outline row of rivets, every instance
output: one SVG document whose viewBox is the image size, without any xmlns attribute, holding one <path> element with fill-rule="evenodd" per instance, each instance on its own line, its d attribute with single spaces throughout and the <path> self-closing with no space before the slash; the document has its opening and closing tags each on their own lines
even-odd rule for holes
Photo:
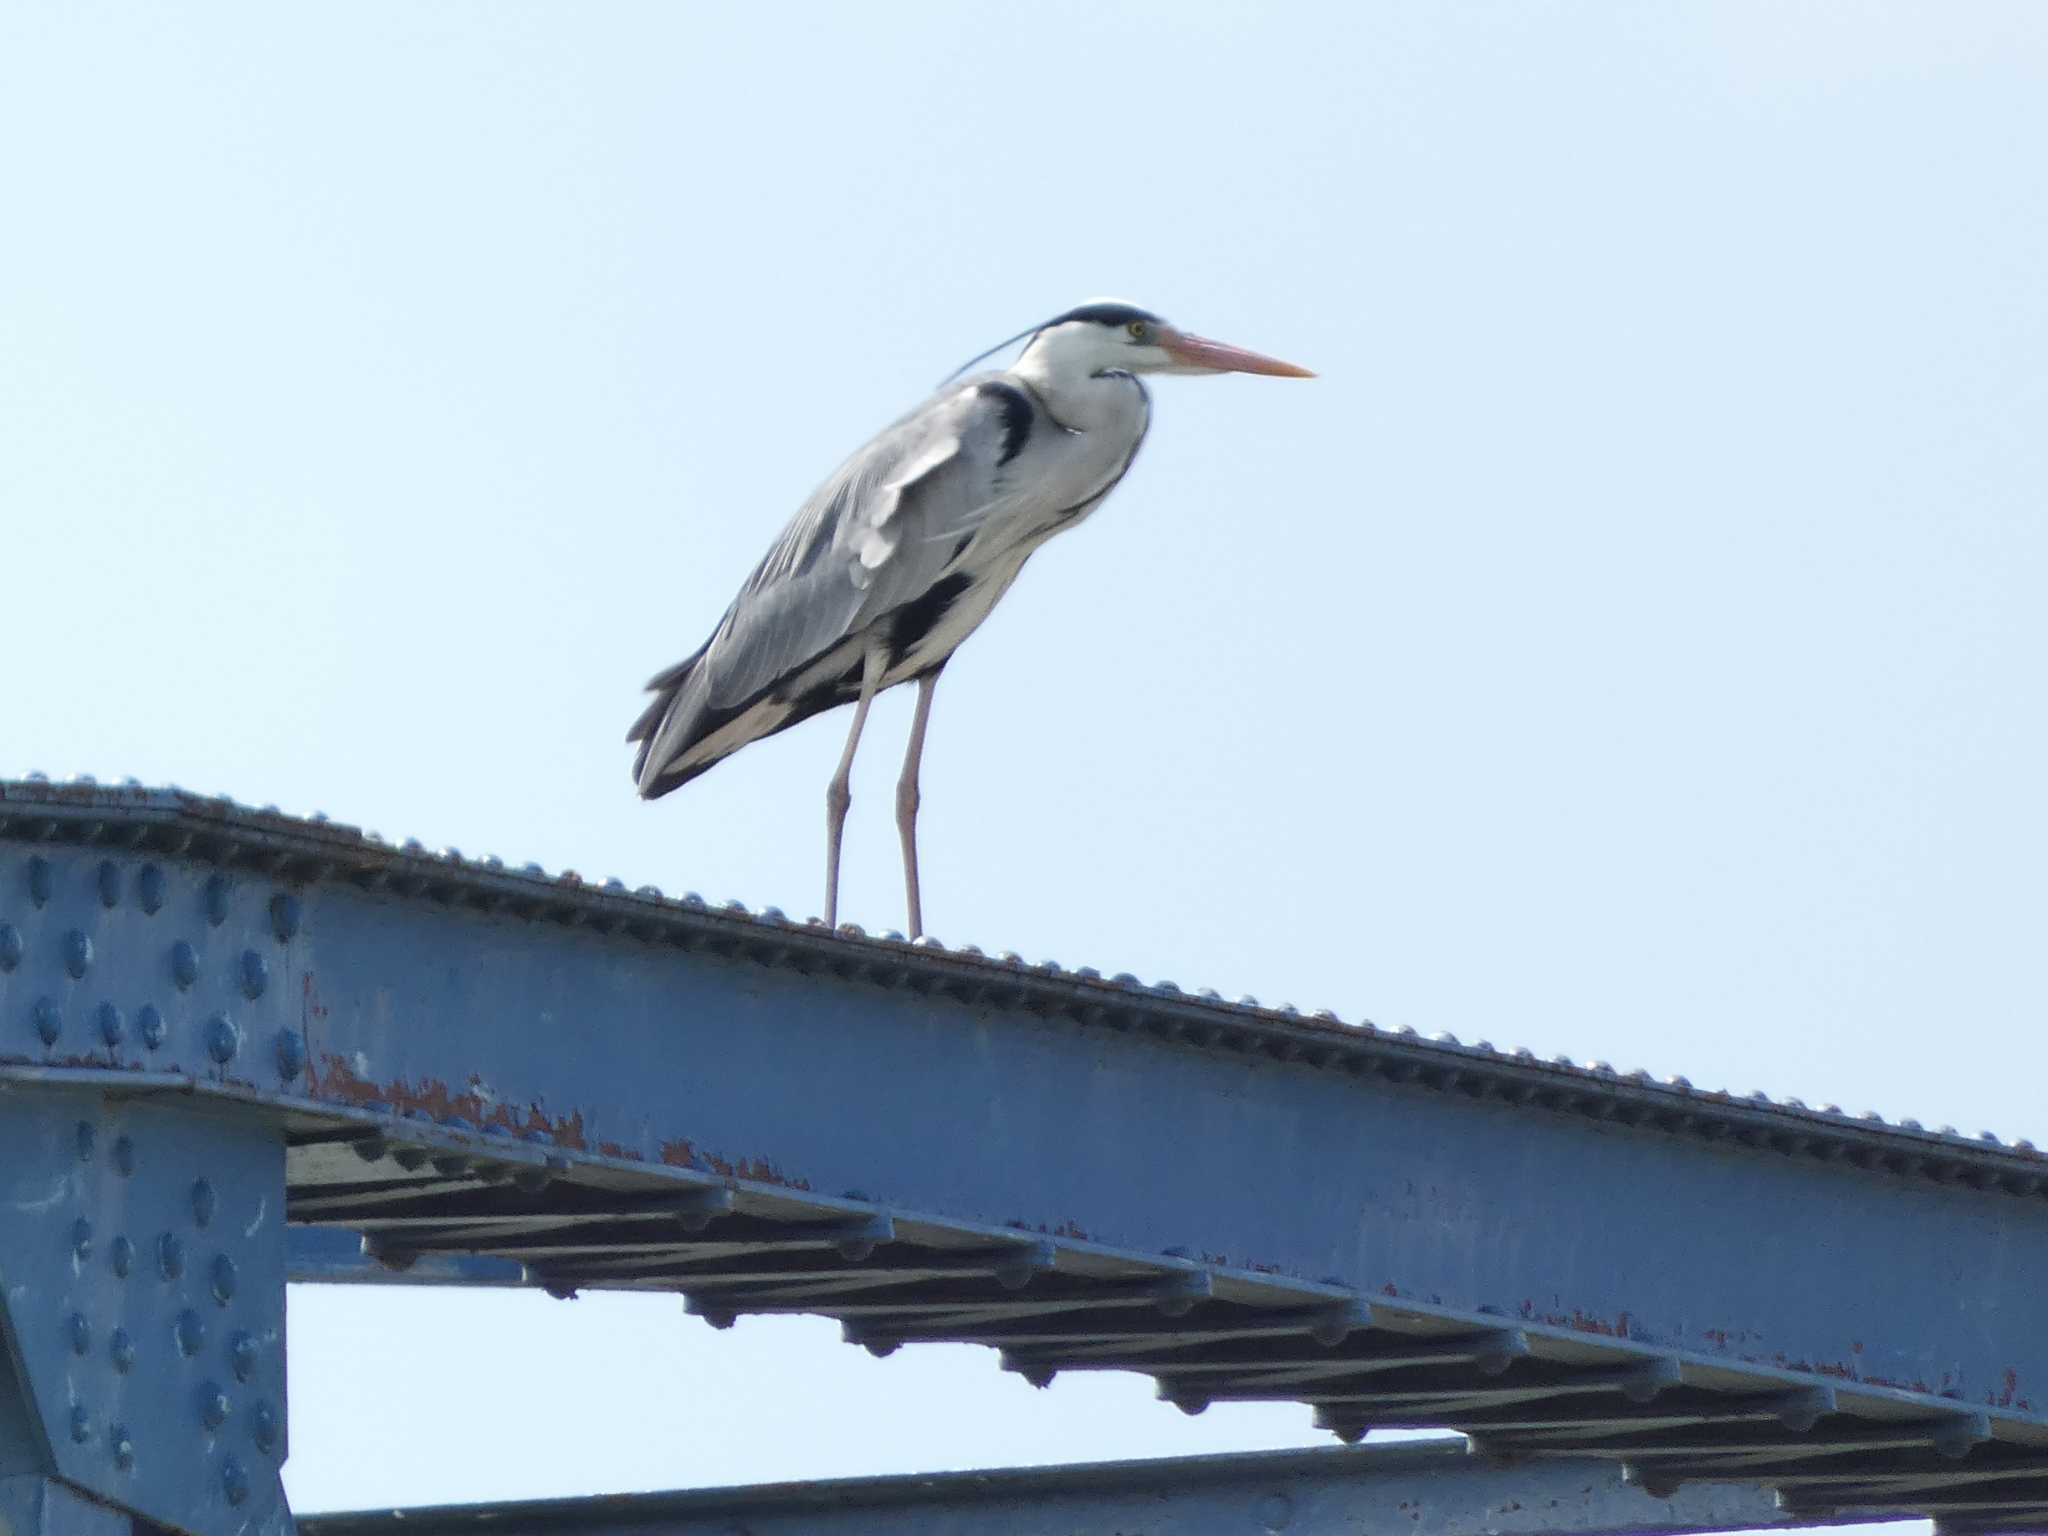
<svg viewBox="0 0 2048 1536">
<path fill-rule="evenodd" d="M 146 864 L 139 872 L 136 885 L 137 902 L 147 915 L 155 915 L 164 906 L 165 878 L 157 864 Z M 46 858 L 37 855 L 28 861 L 26 869 L 28 895 L 38 909 L 47 905 L 54 890 L 54 870 Z M 122 867 L 113 860 L 104 860 L 95 871 L 98 893 L 103 906 L 111 910 L 119 905 L 122 894 Z M 216 876 L 207 893 L 207 909 L 210 920 L 217 927 L 226 917 L 226 880 Z M 212 887 L 216 884 L 221 887 L 217 894 Z"/>
<path fill-rule="evenodd" d="M 45 996 L 38 999 L 31 1010 L 31 1018 L 39 1038 L 45 1046 L 54 1046 L 63 1033 L 63 1009 L 53 997 Z M 120 1045 L 126 1039 L 127 1021 L 118 1005 L 104 1001 L 93 1011 L 96 1026 L 102 1042 L 111 1047 Z M 162 1045 L 167 1031 L 161 1012 L 153 1005 L 146 1004 L 136 1012 L 137 1033 L 148 1048 L 154 1051 Z"/>
<path fill-rule="evenodd" d="M 63 1034 L 63 1009 L 53 997 L 39 997 L 31 1011 L 31 1019 L 39 1038 L 46 1047 L 54 1046 Z M 240 1043 L 239 1029 L 222 1014 L 208 1020 L 206 1038 L 207 1048 L 217 1062 L 225 1063 L 235 1055 Z M 95 1024 L 103 1044 L 117 1048 L 127 1037 L 127 1019 L 115 1003 L 103 1002 L 94 1011 Z M 153 1051 L 162 1046 L 168 1030 L 160 1009 L 147 1003 L 137 1010 L 135 1018 L 136 1031 L 144 1046 Z M 284 1072 L 287 1077 L 295 1076 L 296 1068 Z"/>
</svg>

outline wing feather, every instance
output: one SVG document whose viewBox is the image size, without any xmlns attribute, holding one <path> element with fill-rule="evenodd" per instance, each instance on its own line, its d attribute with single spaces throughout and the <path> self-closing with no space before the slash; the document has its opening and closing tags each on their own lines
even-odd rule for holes
<svg viewBox="0 0 2048 1536">
<path fill-rule="evenodd" d="M 1005 445 L 1016 432 L 1003 404 L 970 379 L 935 396 L 851 456 L 802 506 L 749 577 L 711 637 L 695 655 L 656 677 L 648 687 L 656 694 L 627 738 L 643 743 L 634 770 L 642 794 L 652 798 L 678 786 L 748 741 L 773 733 L 834 702 L 840 664 L 857 681 L 864 632 L 881 618 L 921 595 L 954 563 L 960 548 L 1011 503 L 1003 469 Z M 827 691 L 823 698 L 787 696 L 799 682 Z M 752 711 L 754 729 L 731 729 Z"/>
</svg>

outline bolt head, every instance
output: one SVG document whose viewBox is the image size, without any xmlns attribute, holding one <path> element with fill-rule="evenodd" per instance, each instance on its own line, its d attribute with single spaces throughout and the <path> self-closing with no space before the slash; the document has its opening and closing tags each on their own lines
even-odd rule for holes
<svg viewBox="0 0 2048 1536">
<path fill-rule="evenodd" d="M 117 1278 L 125 1278 L 130 1274 L 133 1264 L 134 1246 L 131 1240 L 124 1235 L 117 1235 L 109 1244 L 109 1255 L 111 1267 Z"/>
<path fill-rule="evenodd" d="M 89 1440 L 91 1435 L 91 1417 L 89 1412 L 83 1405 L 76 1405 L 70 1411 L 70 1432 L 74 1442 L 82 1444 Z"/>
<path fill-rule="evenodd" d="M 302 909 L 298 898 L 288 893 L 281 893 L 271 898 L 270 911 L 273 932 L 279 942 L 288 942 L 296 936 L 302 920 Z"/>
<path fill-rule="evenodd" d="M 199 970 L 197 952 L 189 941 L 179 940 L 173 944 L 170 954 L 170 967 L 173 980 L 181 990 L 189 990 L 196 982 Z"/>
<path fill-rule="evenodd" d="M 124 1374 L 132 1369 L 135 1359 L 135 1347 L 131 1336 L 126 1329 L 116 1328 L 109 1338 L 109 1358 L 115 1370 Z"/>
<path fill-rule="evenodd" d="M 135 1450 L 132 1438 L 124 1425 L 116 1424 L 109 1429 L 109 1448 L 117 1467 L 125 1471 L 132 1468 L 135 1457 Z"/>
<path fill-rule="evenodd" d="M 164 1280 L 176 1280 L 183 1274 L 185 1265 L 184 1242 L 174 1233 L 166 1232 L 160 1235 L 157 1245 L 157 1258 L 159 1274 Z"/>
<path fill-rule="evenodd" d="M 193 1218 L 196 1225 L 203 1228 L 210 1224 L 217 1206 L 216 1190 L 210 1181 L 202 1177 L 194 1182 L 190 1191 L 190 1201 Z"/>
<path fill-rule="evenodd" d="M 207 1329 L 202 1318 L 194 1311 L 187 1309 L 179 1314 L 174 1327 L 176 1341 L 181 1354 L 189 1358 L 197 1355 L 203 1347 Z"/>
<path fill-rule="evenodd" d="M 262 996 L 268 986 L 268 963 L 262 954 L 254 950 L 246 950 L 241 957 L 240 968 L 240 980 L 242 991 L 247 998 L 254 1000 Z"/>
<path fill-rule="evenodd" d="M 62 1013 L 54 1000 L 46 996 L 37 1000 L 33 1010 L 33 1018 L 38 1037 L 46 1047 L 53 1046 L 61 1035 L 62 1027 Z"/>
<path fill-rule="evenodd" d="M 231 1301 L 236 1291 L 238 1279 L 235 1265 L 229 1255 L 222 1253 L 215 1256 L 210 1269 L 210 1289 L 218 1304 L 225 1306 Z"/>
<path fill-rule="evenodd" d="M 112 1149 L 112 1162 L 117 1172 L 124 1176 L 132 1174 L 136 1165 L 136 1152 L 133 1138 L 124 1134 L 115 1139 Z"/>
<path fill-rule="evenodd" d="M 231 1455 L 224 1459 L 222 1467 L 222 1486 L 229 1503 L 238 1506 L 248 1499 L 250 1492 L 250 1483 L 246 1472 L 236 1458 Z"/>
<path fill-rule="evenodd" d="M 18 930 L 12 924 L 0 923 L 0 974 L 10 973 L 19 966 L 25 951 L 24 942 Z"/>
<path fill-rule="evenodd" d="M 137 1032 L 146 1047 L 153 1051 L 161 1046 L 166 1036 L 167 1027 L 159 1009 L 150 1004 L 146 1004 L 138 1010 L 136 1017 Z"/>
<path fill-rule="evenodd" d="M 252 1335 L 246 1331 L 238 1330 L 228 1340 L 228 1355 L 231 1367 L 238 1381 L 247 1382 L 253 1373 L 257 1357 L 257 1345 Z"/>
<path fill-rule="evenodd" d="M 215 1063 L 224 1065 L 234 1058 L 239 1048 L 240 1032 L 236 1025 L 224 1014 L 216 1013 L 208 1020 L 205 1030 L 205 1037 L 208 1054 Z"/>
<path fill-rule="evenodd" d="M 143 866 L 137 881 L 138 902 L 146 914 L 154 915 L 162 908 L 165 892 L 165 878 L 162 871 L 158 866 L 152 864 Z"/>
<path fill-rule="evenodd" d="M 53 886 L 53 871 L 47 859 L 36 855 L 29 860 L 26 871 L 28 892 L 32 903 L 39 908 L 46 905 L 51 897 Z"/>
<path fill-rule="evenodd" d="M 104 907 L 111 909 L 118 906 L 121 897 L 122 873 L 120 866 L 112 860 L 101 861 L 97 871 L 97 881 L 100 898 Z"/>
<path fill-rule="evenodd" d="M 288 1082 L 296 1079 L 304 1070 L 307 1063 L 307 1052 L 303 1039 L 296 1030 L 286 1029 L 279 1033 L 276 1044 L 277 1067 L 281 1078 Z"/>
<path fill-rule="evenodd" d="M 92 1342 L 92 1332 L 89 1320 L 81 1313 L 73 1312 L 67 1319 L 67 1334 L 73 1353 L 81 1357 L 90 1353 Z"/>
<path fill-rule="evenodd" d="M 207 1429 L 218 1429 L 227 1419 L 230 1409 L 230 1403 L 226 1394 L 217 1383 L 208 1381 L 201 1388 L 199 1397 L 201 1422 Z"/>
<path fill-rule="evenodd" d="M 93 1225 L 87 1218 L 79 1218 L 74 1222 L 71 1233 L 73 1250 L 76 1261 L 82 1264 L 90 1260 L 93 1250 Z"/>
<path fill-rule="evenodd" d="M 220 927 L 226 920 L 229 908 L 230 880 L 224 875 L 217 874 L 208 879 L 204 893 L 204 906 L 208 922 L 211 926 Z"/>
<path fill-rule="evenodd" d="M 125 1038 L 126 1023 L 120 1008 L 112 1002 L 102 1002 L 96 1011 L 99 1033 L 104 1043 L 110 1047 L 118 1047 Z"/>
<path fill-rule="evenodd" d="M 82 979 L 90 971 L 94 953 L 91 937 L 81 930 L 73 929 L 66 933 L 63 948 L 67 973 L 75 980 Z"/>
</svg>

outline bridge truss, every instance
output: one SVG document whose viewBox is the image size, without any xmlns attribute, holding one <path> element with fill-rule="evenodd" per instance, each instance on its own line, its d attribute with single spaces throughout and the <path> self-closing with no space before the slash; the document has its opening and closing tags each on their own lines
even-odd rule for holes
<svg viewBox="0 0 2048 1536">
<path fill-rule="evenodd" d="M 2031 1147 L 1726 1094 L 1057 967 L 864 935 L 369 840 L 353 829 L 159 790 L 0 783 L 0 1516 L 51 1535 L 142 1520 L 202 1536 L 286 1530 L 285 1281 L 355 1277 L 673 1292 L 714 1327 L 745 1314 L 824 1313 L 877 1356 L 926 1340 L 980 1343 L 1034 1384 L 1074 1370 L 1141 1371 L 1187 1413 L 1221 1401 L 1302 1401 L 1343 1442 L 1380 1427 L 1456 1429 L 1464 1443 L 848 1484 L 441 1512 L 440 1523 L 731 1528 L 900 1528 L 1005 1530 L 1058 1508 L 1069 1529 L 1226 1529 L 1226 1507 L 1295 1531 L 1416 1528 L 1390 1490 L 1424 1480 L 1442 1529 L 1693 1530 L 1929 1515 L 1955 1534 L 2048 1527 L 2048 1339 L 2035 1293 L 2048 1265 L 2048 1160 Z M 363 1536 L 377 1516 L 319 1516 L 307 1528 Z M 1571 1483 L 1579 1503 L 1514 1497 Z"/>
</svg>

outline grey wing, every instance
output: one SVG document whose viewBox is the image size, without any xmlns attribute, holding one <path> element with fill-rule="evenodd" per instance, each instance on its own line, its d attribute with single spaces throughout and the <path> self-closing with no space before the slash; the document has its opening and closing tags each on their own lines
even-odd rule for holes
<svg viewBox="0 0 2048 1536">
<path fill-rule="evenodd" d="M 934 397 L 858 451 L 804 504 L 751 575 L 712 636 L 696 654 L 649 682 L 655 696 L 627 738 L 643 743 L 634 770 L 641 795 L 652 799 L 681 785 L 736 749 L 855 696 L 868 627 L 925 592 L 955 562 L 966 541 L 1013 502 L 1002 471 L 1018 431 L 1008 402 L 972 381 Z"/>
</svg>

